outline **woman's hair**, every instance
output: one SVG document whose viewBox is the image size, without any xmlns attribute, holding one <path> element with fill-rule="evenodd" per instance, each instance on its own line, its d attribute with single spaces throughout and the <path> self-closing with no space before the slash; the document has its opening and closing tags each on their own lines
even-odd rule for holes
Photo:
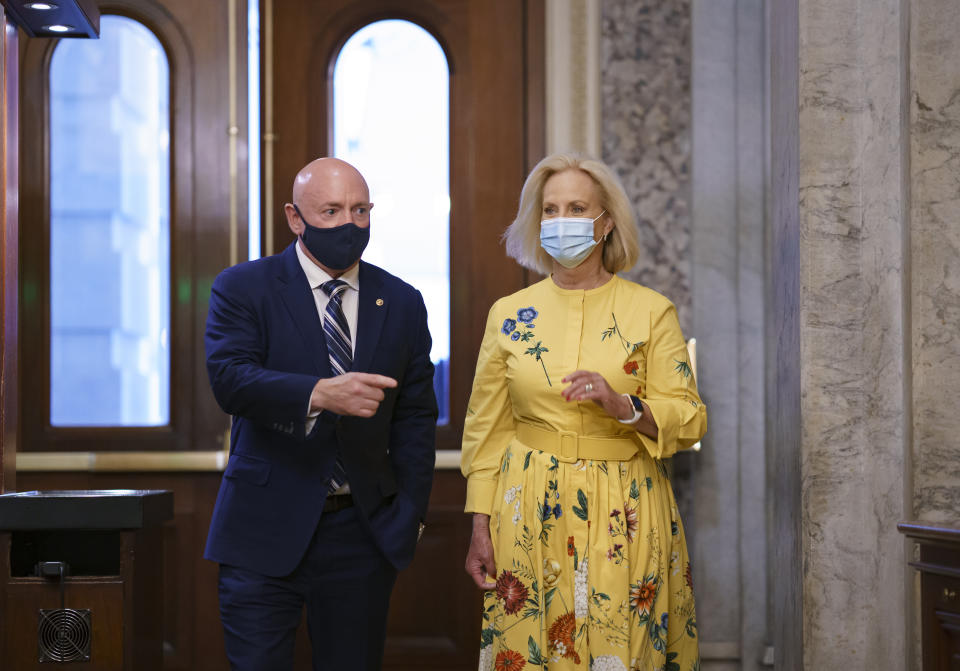
<svg viewBox="0 0 960 671">
<path fill-rule="evenodd" d="M 614 227 L 603 245 L 602 256 L 603 267 L 609 272 L 616 273 L 631 269 L 639 257 L 639 245 L 637 224 L 628 198 L 619 179 L 609 167 L 598 160 L 574 154 L 559 153 L 545 157 L 533 169 L 524 184 L 516 217 L 503 235 L 507 253 L 524 267 L 549 275 L 552 268 L 552 259 L 540 245 L 540 225 L 542 218 L 543 191 L 546 181 L 554 174 L 570 169 L 578 169 L 590 176 L 599 188 L 602 206 L 614 222 Z"/>
</svg>

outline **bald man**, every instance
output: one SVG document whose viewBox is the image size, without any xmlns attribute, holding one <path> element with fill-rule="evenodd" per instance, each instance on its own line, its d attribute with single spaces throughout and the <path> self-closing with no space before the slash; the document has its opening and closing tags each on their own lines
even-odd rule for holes
<svg viewBox="0 0 960 671">
<path fill-rule="evenodd" d="M 212 518 L 204 557 L 220 564 L 219 597 L 227 651 L 232 669 L 272 671 L 292 670 L 295 633 L 305 606 L 316 669 L 381 669 L 389 597 L 398 571 L 410 563 L 426 511 L 433 473 L 436 406 L 425 305 L 419 291 L 379 268 L 359 260 L 371 233 L 368 184 L 354 167 L 336 158 L 321 158 L 305 166 L 296 177 L 291 201 L 283 209 L 296 241 L 279 254 L 223 270 L 213 283 L 205 336 L 208 372 L 214 394 L 221 407 L 232 416 L 231 452 Z"/>
</svg>

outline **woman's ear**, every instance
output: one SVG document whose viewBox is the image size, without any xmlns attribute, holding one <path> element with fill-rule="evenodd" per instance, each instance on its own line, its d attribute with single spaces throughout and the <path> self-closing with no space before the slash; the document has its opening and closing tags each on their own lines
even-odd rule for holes
<svg viewBox="0 0 960 671">
<path fill-rule="evenodd" d="M 605 215 L 604 222 L 603 235 L 606 236 L 613 231 L 615 227 L 615 223 L 609 213 Z"/>
</svg>

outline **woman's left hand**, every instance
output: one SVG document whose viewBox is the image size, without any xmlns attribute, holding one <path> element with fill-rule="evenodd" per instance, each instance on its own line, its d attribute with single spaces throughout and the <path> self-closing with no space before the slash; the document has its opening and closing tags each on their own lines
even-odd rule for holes
<svg viewBox="0 0 960 671">
<path fill-rule="evenodd" d="M 600 406 L 611 416 L 616 419 L 628 419 L 634 415 L 634 409 L 630 401 L 621 394 L 614 391 L 606 380 L 597 372 L 577 370 L 561 380 L 570 385 L 561 392 L 567 401 L 579 401 L 590 400 Z"/>
</svg>

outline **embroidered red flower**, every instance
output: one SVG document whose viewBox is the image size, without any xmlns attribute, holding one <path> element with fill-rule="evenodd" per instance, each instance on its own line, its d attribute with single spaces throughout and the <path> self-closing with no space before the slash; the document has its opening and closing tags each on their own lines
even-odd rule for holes
<svg viewBox="0 0 960 671">
<path fill-rule="evenodd" d="M 635 391 L 635 395 L 637 396 L 641 396 L 643 395 L 642 386 L 640 385 L 639 384 Z"/>
<path fill-rule="evenodd" d="M 685 572 L 685 578 L 687 586 L 692 589 L 692 573 L 691 566 L 689 562 L 687 562 Z"/>
<path fill-rule="evenodd" d="M 516 671 L 525 667 L 526 661 L 520 653 L 512 650 L 507 650 L 499 652 L 495 659 L 495 671 Z"/>
<path fill-rule="evenodd" d="M 623 367 L 625 373 L 630 374 L 636 375 L 636 373 L 639 367 L 638 363 L 635 361 L 628 361 Z"/>
<path fill-rule="evenodd" d="M 574 536 L 569 536 L 567 542 L 567 550 L 568 556 L 573 556 L 575 552 Z"/>
<path fill-rule="evenodd" d="M 550 627 L 548 634 L 549 647 L 557 654 L 564 657 L 573 659 L 575 664 L 580 664 L 580 658 L 575 649 L 574 636 L 576 626 L 576 622 L 574 613 L 568 612 L 558 618 Z"/>
<path fill-rule="evenodd" d="M 629 506 L 625 504 L 624 513 L 626 525 L 626 534 L 630 542 L 633 542 L 639 529 L 639 517 L 637 509 Z"/>
<path fill-rule="evenodd" d="M 497 579 L 496 588 L 497 597 L 504 602 L 504 612 L 508 615 L 517 614 L 528 597 L 528 588 L 517 578 L 509 571 L 503 571 Z"/>
</svg>

